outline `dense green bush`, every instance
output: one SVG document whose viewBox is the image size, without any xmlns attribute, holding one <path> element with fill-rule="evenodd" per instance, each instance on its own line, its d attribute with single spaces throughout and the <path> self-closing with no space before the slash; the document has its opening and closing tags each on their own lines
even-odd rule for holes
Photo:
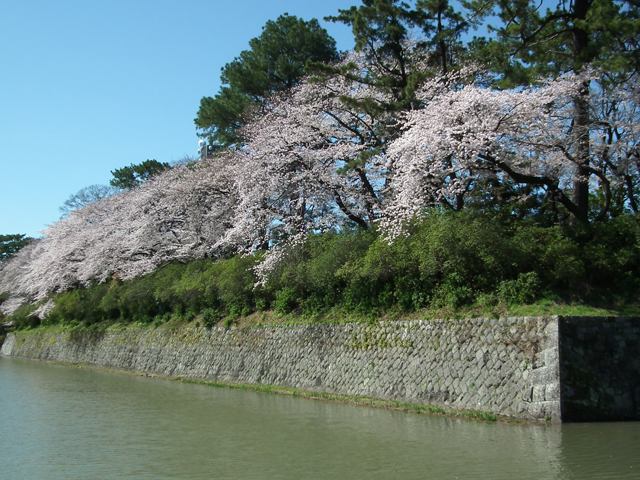
<svg viewBox="0 0 640 480">
<path fill-rule="evenodd" d="M 371 232 L 355 231 L 327 234 L 311 238 L 308 243 L 280 266 L 266 286 L 275 292 L 278 310 L 313 314 L 338 306 L 347 311 L 374 313 L 394 309 L 412 311 L 426 307 L 460 307 L 491 296 L 507 304 L 524 304 L 543 298 L 611 305 L 613 300 L 628 304 L 637 302 L 640 283 L 640 228 L 634 217 L 622 216 L 605 223 L 586 226 L 542 227 L 522 223 L 501 222 L 488 216 L 469 213 L 444 213 L 431 212 L 409 228 L 407 236 L 398 238 L 391 245 Z"/>
<path fill-rule="evenodd" d="M 101 306 L 101 301 L 109 289 L 109 284 L 105 283 L 84 289 L 80 289 L 64 292 L 58 295 L 55 300 L 55 306 L 53 310 L 49 315 L 47 319 L 47 323 L 59 323 L 84 322 L 87 324 L 93 324 L 107 319 L 111 317 L 115 318 L 119 315 L 117 310 L 104 310 Z"/>
<path fill-rule="evenodd" d="M 127 281 L 113 280 L 89 287 L 55 295 L 55 307 L 46 321 L 50 323 L 92 323 L 112 319 L 160 324 L 177 315 L 189 321 L 199 316 L 204 326 L 211 327 L 225 317 L 230 318 L 270 309 L 281 315 L 293 312 L 310 316 L 326 313 L 334 309 L 368 315 L 380 314 L 391 310 L 412 311 L 427 307 L 459 307 L 480 303 L 526 304 L 544 298 L 604 305 L 637 303 L 640 284 L 640 228 L 634 217 L 624 216 L 592 226 L 544 227 L 498 221 L 485 215 L 430 212 L 409 228 L 407 236 L 398 238 L 390 244 L 371 230 L 349 230 L 312 235 L 305 244 L 289 250 L 263 286 L 256 286 L 257 278 L 253 270 L 261 256 L 236 256 L 216 261 L 209 259 L 168 265 L 145 277 Z M 25 306 L 11 316 L 21 326 L 36 326 L 39 320 L 30 315 L 35 307 Z"/>
<path fill-rule="evenodd" d="M 325 312 L 343 302 L 344 292 L 351 281 L 340 274 L 342 267 L 356 261 L 364 256 L 376 238 L 373 232 L 353 229 L 340 232 L 330 232 L 311 236 L 304 245 L 289 252 L 272 273 L 262 295 L 267 303 L 273 302 L 275 310 L 279 313 L 288 313 L 295 310 L 308 314 L 317 314 Z"/>
<path fill-rule="evenodd" d="M 33 314 L 37 307 L 34 305 L 23 305 L 11 315 L 11 319 L 14 323 L 15 328 L 19 329 L 32 328 L 37 327 L 41 322 L 40 318 L 39 318 Z"/>
<path fill-rule="evenodd" d="M 345 300 L 348 306 L 358 309 L 387 309 L 396 305 L 407 312 L 430 305 L 441 306 L 447 304 L 455 307 L 471 302 L 475 293 L 492 289 L 497 279 L 508 278 L 511 274 L 507 258 L 513 256 L 512 245 L 500 230 L 487 219 L 463 214 L 431 214 L 409 229 L 408 236 L 398 238 L 391 246 L 379 237 L 371 246 L 364 257 L 341 272 L 343 276 L 349 276 L 351 280 Z"/>
</svg>

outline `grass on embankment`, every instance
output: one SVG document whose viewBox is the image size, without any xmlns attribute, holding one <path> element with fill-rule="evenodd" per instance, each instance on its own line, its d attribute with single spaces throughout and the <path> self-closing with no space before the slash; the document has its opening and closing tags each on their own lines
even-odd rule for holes
<svg viewBox="0 0 640 480">
<path fill-rule="evenodd" d="M 113 320 L 91 323 L 73 321 L 68 323 L 46 324 L 23 328 L 20 332 L 41 331 L 69 331 L 140 330 L 152 328 L 212 327 L 248 327 L 321 323 L 334 323 L 394 321 L 449 319 L 486 318 L 560 316 L 640 316 L 640 309 L 629 306 L 619 309 L 607 309 L 581 304 L 568 304 L 544 300 L 536 303 L 520 305 L 507 305 L 501 304 L 489 306 L 476 304 L 468 307 L 453 308 L 449 307 L 426 309 L 410 313 L 398 311 L 388 312 L 379 316 L 348 313 L 337 308 L 327 313 L 318 315 L 301 315 L 294 312 L 287 314 L 280 314 L 272 310 L 259 312 L 244 316 L 228 316 L 208 325 L 201 315 L 189 318 L 180 315 L 162 316 L 157 317 L 150 323 Z"/>
</svg>

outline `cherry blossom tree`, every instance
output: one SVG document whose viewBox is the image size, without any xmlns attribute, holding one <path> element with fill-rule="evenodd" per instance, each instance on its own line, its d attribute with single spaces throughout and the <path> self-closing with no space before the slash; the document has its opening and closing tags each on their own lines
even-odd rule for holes
<svg viewBox="0 0 640 480">
<path fill-rule="evenodd" d="M 216 244 L 230 224 L 229 214 L 234 197 L 232 192 L 233 182 L 225 176 L 224 157 L 175 167 L 160 174 L 134 190 L 122 191 L 70 212 L 69 216 L 49 226 L 43 233 L 43 238 L 27 246 L 9 261 L 2 265 L 0 272 L 0 291 L 10 293 L 15 300 L 4 305 L 12 311 L 26 301 L 43 301 L 49 294 L 88 285 L 115 277 L 126 279 L 147 274 L 169 262 L 216 256 L 220 251 Z"/>
<path fill-rule="evenodd" d="M 573 190 L 577 166 L 585 170 L 591 192 L 601 198 L 591 220 L 602 220 L 622 208 L 637 213 L 640 205 L 640 88 L 636 77 L 606 89 L 595 71 L 568 74 L 533 87 L 493 90 L 472 65 L 435 77 L 427 58 L 422 64 L 419 57 L 406 64 L 408 75 L 416 79 L 408 109 L 388 108 L 397 102 L 397 92 L 367 81 L 373 68 L 364 52 L 355 52 L 319 77 L 307 78 L 295 87 L 270 98 L 263 112 L 242 130 L 243 148 L 222 152 L 214 158 L 179 165 L 158 174 L 133 189 L 121 191 L 74 210 L 45 230 L 43 238 L 30 244 L 0 266 L 0 292 L 11 294 L 0 308 L 7 314 L 26 302 L 41 302 L 39 314 L 45 315 L 51 305 L 45 301 L 50 294 L 116 278 L 124 280 L 145 275 L 170 262 L 215 257 L 228 252 L 252 253 L 267 249 L 257 270 L 262 282 L 288 249 L 304 241 L 311 233 L 356 226 L 364 229 L 378 224 L 390 240 L 403 233 L 404 224 L 431 207 L 464 209 L 471 195 L 483 195 L 482 185 L 486 180 L 502 186 L 525 186 L 542 197 L 545 204 L 562 206 L 569 216 L 583 218 Z M 575 100 L 583 96 L 584 84 L 592 86 L 588 97 L 588 143 L 575 134 Z M 590 149 L 588 162 L 584 161 L 584 144 Z"/>
<path fill-rule="evenodd" d="M 366 229 L 377 217 L 381 199 L 381 164 L 372 154 L 380 140 L 375 127 L 379 120 L 352 108 L 341 100 L 347 95 L 365 97 L 373 101 L 384 101 L 383 96 L 370 87 L 356 83 L 343 77 L 336 76 L 318 81 L 308 79 L 270 104 L 268 112 L 246 127 L 243 134 L 247 140 L 246 147 L 236 153 L 236 157 L 230 165 L 237 185 L 239 201 L 234 213 L 235 224 L 222 241 L 243 244 L 250 250 L 292 235 L 335 228 L 350 222 Z"/>
<path fill-rule="evenodd" d="M 629 202 L 636 210 L 634 177 L 637 178 L 637 158 L 640 130 L 638 126 L 638 86 L 634 79 L 614 90 L 598 88 L 594 73 L 567 75 L 538 87 L 522 88 L 497 91 L 471 84 L 458 89 L 446 90 L 432 98 L 422 109 L 408 113 L 403 134 L 391 144 L 388 150 L 388 162 L 394 168 L 394 196 L 385 207 L 383 224 L 393 236 L 398 234 L 403 223 L 425 208 L 440 203 L 448 203 L 469 191 L 481 176 L 492 175 L 503 181 L 529 185 L 542 190 L 548 199 L 560 204 L 572 215 L 580 219 L 581 212 L 571 195 L 572 174 L 578 164 L 600 181 L 596 188 L 602 191 L 604 202 L 594 219 L 601 220 L 608 214 L 611 201 L 611 184 L 629 179 Z M 589 98 L 590 121 L 589 128 L 590 161 L 587 167 L 576 153 L 584 144 L 573 134 L 574 100 L 585 82 L 592 84 L 593 91 Z"/>
</svg>

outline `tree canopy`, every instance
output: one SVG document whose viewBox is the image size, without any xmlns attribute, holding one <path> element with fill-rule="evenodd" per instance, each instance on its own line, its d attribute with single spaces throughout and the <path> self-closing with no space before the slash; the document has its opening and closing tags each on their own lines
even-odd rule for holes
<svg viewBox="0 0 640 480">
<path fill-rule="evenodd" d="M 114 178 L 110 180 L 110 186 L 120 189 L 132 189 L 138 186 L 152 177 L 166 170 L 171 168 L 169 164 L 165 162 L 159 162 L 155 159 L 149 160 L 149 159 L 139 164 L 135 164 L 117 169 L 111 172 Z"/>
<path fill-rule="evenodd" d="M 7 235 L 0 235 L 0 264 L 16 253 L 30 242 L 32 239 L 23 234 L 11 234 Z"/>
<path fill-rule="evenodd" d="M 250 118 L 252 109 L 260 108 L 272 94 L 294 87 L 305 74 L 305 68 L 308 62 L 330 62 L 339 59 L 334 41 L 315 19 L 308 21 L 284 14 L 274 21 L 268 21 L 264 27 L 261 35 L 249 41 L 249 49 L 241 52 L 239 56 L 222 68 L 221 81 L 223 85 L 216 97 L 203 97 L 195 121 L 196 127 L 201 130 L 201 134 L 225 146 L 236 144 L 239 140 L 239 130 Z"/>
<path fill-rule="evenodd" d="M 85 187 L 80 190 L 75 194 L 71 195 L 63 204 L 59 209 L 63 216 L 63 217 L 68 216 L 71 211 L 81 209 L 89 204 L 116 193 L 120 190 L 112 185 L 109 186 L 96 184 Z"/>
<path fill-rule="evenodd" d="M 469 211 L 510 225 L 533 225 L 537 228 L 589 228 L 591 223 L 637 221 L 640 207 L 640 79 L 634 63 L 638 13 L 635 4 L 611 0 L 579 0 L 543 14 L 531 3 L 518 0 L 468 4 L 467 13 L 457 11 L 445 1 L 363 0 L 362 4 L 329 18 L 352 26 L 356 48 L 336 59 L 333 43 L 315 21 L 306 22 L 287 15 L 267 24 L 248 50 L 222 70 L 227 83 L 211 102 L 221 108 L 223 100 L 242 99 L 228 130 L 222 123 L 201 124 L 218 141 L 241 148 L 223 149 L 216 157 L 173 167 L 153 160 L 115 170 L 111 184 L 122 191 L 86 206 L 48 228 L 43 239 L 28 246 L 3 266 L 0 286 L 19 298 L 44 299 L 50 294 L 115 277 L 124 279 L 145 275 L 165 264 L 203 258 L 218 258 L 233 252 L 256 255 L 254 271 L 262 284 L 286 257 L 318 233 L 366 230 L 394 243 L 411 231 L 411 226 L 436 212 Z M 500 14 L 495 39 L 462 44 L 460 33 L 492 11 Z M 292 48 L 290 56 L 274 54 L 294 39 L 319 38 L 330 63 L 313 63 L 308 47 Z M 305 65 L 313 70 L 313 75 L 303 75 Z M 477 61 L 483 51 L 489 64 Z"/>
<path fill-rule="evenodd" d="M 519 85 L 528 85 L 546 77 L 556 77 L 570 72 L 581 73 L 587 66 L 599 68 L 600 73 L 600 88 L 606 88 L 605 83 L 618 78 L 622 80 L 637 72 L 639 66 L 640 26 L 640 6 L 634 0 L 577 0 L 569 2 L 558 2 L 554 7 L 543 10 L 545 3 L 528 0 L 496 0 L 488 1 L 471 0 L 464 3 L 478 19 L 494 13 L 501 19 L 502 24 L 491 28 L 497 36 L 478 50 L 484 58 L 492 62 L 492 70 L 499 75 L 496 84 L 502 88 L 512 88 Z M 585 81 L 575 93 L 573 103 L 573 129 L 566 133 L 574 138 L 572 154 L 576 160 L 573 170 L 572 193 L 572 202 L 576 207 L 574 213 L 576 221 L 587 222 L 590 210 L 590 177 L 595 173 L 591 170 L 593 153 L 589 133 L 592 113 L 589 109 L 589 81 Z"/>
<path fill-rule="evenodd" d="M 493 70 L 501 75 L 498 85 L 504 88 L 533 83 L 540 77 L 556 76 L 569 72 L 578 72 L 587 65 L 599 68 L 608 75 L 637 73 L 640 62 L 640 5 L 632 0 L 577 0 L 569 2 L 559 2 L 548 8 L 545 3 L 528 0 L 494 0 L 488 1 L 470 0 L 464 3 L 476 19 L 485 18 L 489 15 L 497 15 L 501 23 L 490 28 L 495 35 L 481 51 L 482 57 L 491 61 Z"/>
</svg>

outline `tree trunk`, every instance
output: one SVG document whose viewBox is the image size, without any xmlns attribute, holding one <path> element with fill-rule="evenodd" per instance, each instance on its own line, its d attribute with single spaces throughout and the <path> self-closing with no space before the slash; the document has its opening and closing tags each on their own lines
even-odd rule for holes
<svg viewBox="0 0 640 480">
<path fill-rule="evenodd" d="M 577 164 L 574 170 L 573 192 L 572 199 L 578 210 L 577 220 L 584 223 L 588 223 L 589 201 L 589 174 L 588 169 L 590 161 L 590 152 L 589 129 L 590 123 L 588 102 L 589 92 L 589 84 L 586 80 L 581 85 L 574 101 L 574 120 L 575 156 Z M 576 73 L 580 72 L 585 62 L 589 60 L 586 56 L 589 40 L 589 33 L 583 29 L 575 26 L 576 21 L 584 21 L 591 6 L 591 0 L 575 0 L 573 12 L 573 68 Z"/>
<path fill-rule="evenodd" d="M 580 90 L 574 101 L 574 128 L 576 165 L 574 170 L 573 191 L 572 199 L 578 210 L 577 220 L 584 223 L 588 223 L 589 201 L 589 176 L 590 150 L 589 129 L 590 117 L 589 119 L 588 101 L 589 87 L 588 82 L 584 82 L 581 86 Z"/>
</svg>

